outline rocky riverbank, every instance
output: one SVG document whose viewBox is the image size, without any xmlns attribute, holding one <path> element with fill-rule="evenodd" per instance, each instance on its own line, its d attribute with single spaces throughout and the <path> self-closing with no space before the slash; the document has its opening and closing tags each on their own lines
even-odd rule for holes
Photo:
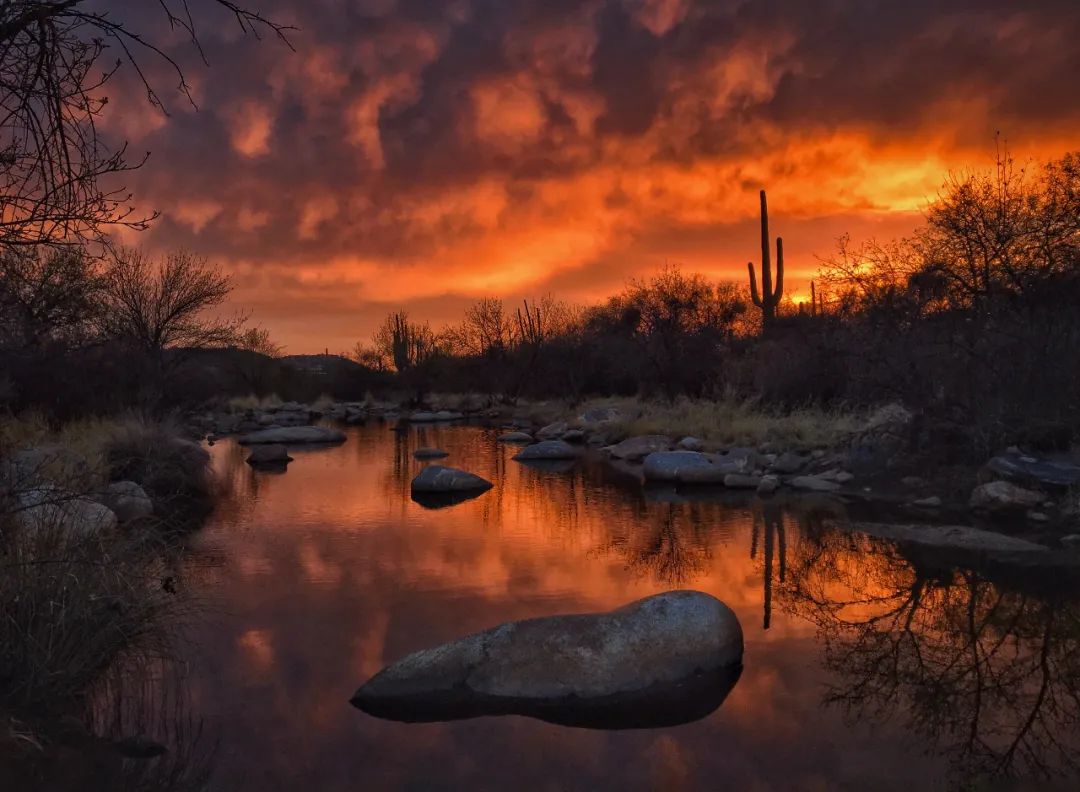
<svg viewBox="0 0 1080 792">
<path fill-rule="evenodd" d="M 1041 542 L 1080 545 L 1080 457 L 1047 458 L 1015 447 L 1002 450 L 980 466 L 937 464 L 911 452 L 918 421 L 913 412 L 895 403 L 861 414 L 804 410 L 777 416 L 724 402 L 686 402 L 664 405 L 624 399 L 595 402 L 573 411 L 557 403 L 491 406 L 478 399 L 461 398 L 410 410 L 390 401 L 330 402 L 314 405 L 291 403 L 201 416 L 196 424 L 212 439 L 225 433 L 241 435 L 241 442 L 277 442 L 277 437 L 321 421 L 353 426 L 371 421 L 424 424 L 477 421 L 501 428 L 500 441 L 521 446 L 514 459 L 524 462 L 573 459 L 585 455 L 601 459 L 613 469 L 647 487 L 716 488 L 770 497 L 782 493 L 811 494 L 846 502 L 886 505 L 906 519 L 930 522 L 987 522 L 994 528 L 1036 534 Z M 311 442 L 331 442 L 321 434 Z"/>
</svg>

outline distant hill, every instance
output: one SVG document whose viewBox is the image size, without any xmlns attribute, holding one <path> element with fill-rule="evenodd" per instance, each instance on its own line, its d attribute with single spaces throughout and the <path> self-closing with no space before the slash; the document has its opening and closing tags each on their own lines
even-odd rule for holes
<svg viewBox="0 0 1080 792">
<path fill-rule="evenodd" d="M 309 354 L 307 355 L 284 355 L 278 360 L 291 366 L 300 371 L 328 376 L 337 376 L 351 373 L 355 374 L 366 373 L 370 370 L 366 367 L 346 357 L 340 355 L 320 354 Z"/>
<path fill-rule="evenodd" d="M 387 378 L 344 356 L 327 354 L 305 355 L 288 355 L 277 358 L 235 348 L 219 349 L 177 350 L 174 354 L 180 357 L 176 387 L 182 389 L 191 401 L 198 401 L 227 396 L 272 393 L 286 399 L 313 400 L 324 393 L 340 398 L 361 398 L 367 390 L 382 388 Z"/>
</svg>

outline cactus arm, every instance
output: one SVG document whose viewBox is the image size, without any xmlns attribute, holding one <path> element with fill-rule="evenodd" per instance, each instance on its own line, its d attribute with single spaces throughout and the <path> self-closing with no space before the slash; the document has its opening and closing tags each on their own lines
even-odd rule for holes
<svg viewBox="0 0 1080 792">
<path fill-rule="evenodd" d="M 755 306 L 759 308 L 763 307 L 761 297 L 759 293 L 753 262 L 748 262 L 748 268 L 752 301 Z"/>
<path fill-rule="evenodd" d="M 779 304 L 783 295 L 784 267 L 783 242 L 781 237 L 777 237 L 776 283 L 774 291 L 771 298 L 775 306 Z"/>
</svg>

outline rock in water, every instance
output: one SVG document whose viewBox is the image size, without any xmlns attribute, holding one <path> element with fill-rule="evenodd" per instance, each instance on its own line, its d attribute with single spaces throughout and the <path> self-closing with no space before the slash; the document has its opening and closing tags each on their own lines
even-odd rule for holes
<svg viewBox="0 0 1080 792">
<path fill-rule="evenodd" d="M 554 440 L 559 438 L 570 429 L 566 421 L 560 421 L 544 426 L 536 432 L 536 438 L 541 441 Z"/>
<path fill-rule="evenodd" d="M 480 476 L 461 470 L 440 465 L 428 465 L 412 481 L 411 488 L 413 493 L 440 493 L 485 491 L 491 488 L 493 484 Z"/>
<path fill-rule="evenodd" d="M 414 457 L 419 460 L 443 458 L 450 456 L 447 451 L 437 448 L 419 448 L 414 453 Z"/>
<path fill-rule="evenodd" d="M 346 435 L 340 430 L 328 427 L 316 426 L 295 426 L 261 430 L 242 437 L 238 442 L 242 445 L 279 444 L 284 445 L 341 443 L 345 441 Z"/>
<path fill-rule="evenodd" d="M 428 721 L 511 713 L 527 715 L 558 723 L 613 728 L 672 724 L 702 717 L 720 705 L 741 671 L 744 640 L 738 618 L 726 605 L 710 595 L 694 591 L 674 591 L 646 598 L 606 613 L 555 616 L 513 622 L 430 649 L 418 651 L 383 669 L 356 691 L 351 703 L 372 715 L 406 721 Z"/>
<path fill-rule="evenodd" d="M 256 446 L 251 452 L 246 460 L 248 464 L 254 467 L 286 467 L 293 459 L 288 455 L 286 446 L 272 444 Z"/>
<path fill-rule="evenodd" d="M 671 448 L 672 442 L 669 437 L 658 435 L 646 435 L 629 438 L 611 447 L 608 451 L 613 458 L 634 461 L 645 458 L 655 452 L 666 452 Z"/>
<path fill-rule="evenodd" d="M 548 440 L 524 447 L 513 459 L 519 461 L 542 460 L 562 460 L 575 459 L 579 454 L 578 450 L 565 441 L 559 440 Z"/>
<path fill-rule="evenodd" d="M 497 438 L 498 442 L 512 444 L 529 444 L 534 442 L 533 438 L 529 433 L 518 431 L 514 431 L 501 435 Z"/>
</svg>

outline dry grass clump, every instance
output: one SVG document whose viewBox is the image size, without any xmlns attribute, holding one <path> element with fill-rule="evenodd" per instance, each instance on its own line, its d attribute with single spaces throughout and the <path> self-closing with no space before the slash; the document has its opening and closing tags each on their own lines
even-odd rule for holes
<svg viewBox="0 0 1080 792">
<path fill-rule="evenodd" d="M 591 401 L 575 410 L 575 417 L 592 408 L 615 407 L 623 417 L 609 425 L 611 440 L 638 435 L 657 434 L 675 437 L 694 436 L 714 445 L 758 445 L 769 442 L 782 448 L 807 449 L 832 447 L 842 444 L 865 427 L 867 418 L 863 413 L 815 407 L 807 407 L 783 411 L 766 408 L 757 402 L 726 397 L 718 400 L 695 400 L 684 398 L 669 403 L 644 401 L 630 398 Z"/>
<path fill-rule="evenodd" d="M 231 412 L 243 412 L 249 410 L 267 410 L 279 408 L 284 402 L 278 395 L 274 394 L 262 397 L 251 394 L 246 396 L 230 398 L 228 405 Z"/>
<path fill-rule="evenodd" d="M 145 541 L 102 535 L 76 537 L 59 526 L 40 525 L 32 530 L 16 527 L 14 519 L 0 512 L 0 639 L 0 703 L 15 710 L 58 711 L 70 706 L 122 656 L 163 657 L 170 655 L 180 599 L 162 586 L 163 568 Z"/>
<path fill-rule="evenodd" d="M 204 513 L 209 506 L 213 490 L 213 477 L 210 454 L 197 443 L 182 438 L 179 426 L 172 420 L 152 420 L 135 416 L 112 424 L 102 443 L 101 450 L 110 481 L 129 480 L 141 485 L 155 505 L 155 512 L 159 517 L 185 522 Z"/>
</svg>

